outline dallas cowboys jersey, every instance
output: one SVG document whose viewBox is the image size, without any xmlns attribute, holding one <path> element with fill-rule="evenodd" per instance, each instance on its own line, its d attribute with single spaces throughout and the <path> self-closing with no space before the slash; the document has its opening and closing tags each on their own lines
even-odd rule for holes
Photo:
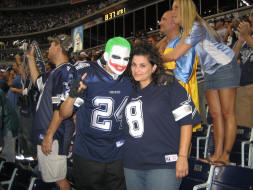
<svg viewBox="0 0 253 190">
<path fill-rule="evenodd" d="M 89 66 L 90 62 L 86 60 L 82 61 L 79 61 L 75 62 L 74 67 L 77 69 L 75 70 L 79 70 L 83 68 L 84 67 Z"/>
<path fill-rule="evenodd" d="M 59 108 L 61 102 L 66 96 L 69 90 L 69 87 L 75 78 L 76 76 L 76 71 L 72 65 L 68 63 L 64 63 L 57 67 L 49 73 L 39 76 L 36 81 L 36 86 L 40 92 L 40 96 L 37 104 L 35 117 L 33 123 L 32 134 L 32 138 L 36 144 L 41 144 L 42 140 L 43 140 L 53 115 L 53 111 Z M 54 136 L 54 139 L 57 139 L 59 142 L 59 154 L 66 154 L 68 150 L 67 140 L 69 143 L 73 133 L 74 128 L 73 119 L 65 119 L 61 124 Z"/>
<path fill-rule="evenodd" d="M 122 146 L 124 143 L 122 125 L 121 126 L 122 118 L 122 112 L 124 109 L 129 96 L 132 90 L 132 86 L 128 78 L 121 76 L 117 79 L 114 79 L 112 75 L 105 71 L 101 62 L 95 62 L 83 67 L 77 71 L 79 76 L 79 77 L 85 73 L 87 73 L 87 77 L 83 80 L 87 86 L 82 98 L 84 102 L 82 105 L 75 104 L 80 108 L 77 110 L 76 125 L 76 135 L 73 147 L 73 153 L 74 153 L 86 159 L 93 160 L 105 163 L 116 161 L 122 158 Z"/>
<path fill-rule="evenodd" d="M 243 86 L 253 84 L 253 50 L 250 46 L 250 45 L 245 42 L 242 47 L 240 51 L 239 57 L 241 62 L 240 65 L 241 71 L 240 86 Z M 252 31 L 251 36 L 253 36 L 253 32 Z"/>
<path fill-rule="evenodd" d="M 157 86 L 152 83 L 143 89 L 137 88 L 130 97 L 127 105 L 126 105 L 123 122 L 126 133 L 126 141 L 124 147 L 124 167 L 132 169 L 151 169 L 170 168 L 174 168 L 176 162 L 179 149 L 180 135 L 180 127 L 184 125 L 192 125 L 194 126 L 201 121 L 197 111 L 189 95 L 179 83 L 175 81 L 175 83 L 168 86 Z"/>
</svg>

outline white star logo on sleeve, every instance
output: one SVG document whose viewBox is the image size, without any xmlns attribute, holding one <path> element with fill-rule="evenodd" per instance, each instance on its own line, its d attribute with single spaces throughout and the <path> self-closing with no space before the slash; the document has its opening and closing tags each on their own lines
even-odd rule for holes
<svg viewBox="0 0 253 190">
<path fill-rule="evenodd" d="M 191 107 L 190 103 L 192 101 L 190 96 L 188 93 L 188 99 L 183 102 L 179 104 L 182 106 L 180 106 L 174 110 L 173 109 L 172 113 L 175 119 L 175 121 L 178 121 L 183 118 L 190 114 L 192 114 L 192 118 L 193 118 L 197 111 L 197 110 L 195 107 L 193 111 L 192 109 L 192 105 Z"/>
</svg>

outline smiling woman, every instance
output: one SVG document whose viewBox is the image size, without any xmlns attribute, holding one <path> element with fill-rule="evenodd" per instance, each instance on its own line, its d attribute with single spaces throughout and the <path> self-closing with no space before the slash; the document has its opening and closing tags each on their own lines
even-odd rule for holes
<svg viewBox="0 0 253 190">
<path fill-rule="evenodd" d="M 157 54 L 157 49 L 152 47 L 152 45 L 147 43 L 141 43 L 140 47 L 138 44 L 134 47 L 134 51 L 131 53 L 132 55 L 130 59 L 130 67 L 132 68 L 128 68 L 130 73 L 130 79 L 132 82 L 135 88 L 136 88 L 139 82 L 141 86 L 142 81 L 143 82 L 141 78 L 144 76 L 149 81 L 148 84 L 151 82 L 157 85 L 158 83 L 158 78 L 159 76 L 163 71 L 162 63 L 161 65 L 162 60 L 159 54 Z M 145 73 L 149 71 L 153 71 L 148 73 Z M 146 51 L 148 50 L 149 52 Z"/>
<path fill-rule="evenodd" d="M 157 67 L 157 65 L 151 65 L 147 57 L 146 57 L 142 55 L 135 55 L 132 60 L 131 69 L 132 74 L 135 80 L 139 82 L 140 86 L 141 89 L 145 88 L 152 80 L 152 73 L 154 73 Z"/>
<path fill-rule="evenodd" d="M 135 88 L 130 97 L 125 109 L 123 123 L 126 135 L 125 151 L 124 158 L 124 170 L 126 179 L 127 189 L 134 190 L 152 190 L 156 189 L 163 190 L 178 190 L 182 177 L 188 175 L 188 163 L 187 158 L 191 139 L 192 127 L 200 122 L 200 118 L 196 111 L 194 104 L 183 87 L 175 80 L 167 85 L 163 86 L 158 85 L 158 77 L 163 69 L 162 62 L 158 50 L 150 44 L 146 42 L 140 42 L 133 48 L 130 60 L 131 65 L 129 69 L 131 74 L 130 78 Z"/>
</svg>

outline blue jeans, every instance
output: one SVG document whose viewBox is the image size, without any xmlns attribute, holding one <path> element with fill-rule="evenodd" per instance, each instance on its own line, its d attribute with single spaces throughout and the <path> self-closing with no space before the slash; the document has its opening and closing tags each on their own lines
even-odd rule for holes
<svg viewBox="0 0 253 190">
<path fill-rule="evenodd" d="M 0 157 L 5 158 L 6 161 L 9 162 L 15 162 L 15 151 L 16 141 L 16 137 L 13 137 L 12 133 L 9 129 L 7 133 L 3 138 L 4 144 L 4 146 L 0 155 Z"/>
<path fill-rule="evenodd" d="M 241 74 L 240 67 L 238 64 L 236 59 L 235 58 L 229 63 L 221 67 L 214 73 L 210 75 L 210 74 L 205 73 L 204 77 L 205 89 L 206 90 L 215 90 L 227 88 L 232 88 L 239 87 L 240 85 L 240 76 Z"/>
<path fill-rule="evenodd" d="M 126 180 L 127 189 L 130 190 L 158 190 L 175 190 L 179 189 L 181 181 L 181 179 L 177 179 L 176 176 L 176 170 L 174 169 L 162 169 L 142 170 L 136 170 L 132 169 L 124 168 L 124 172 Z"/>
</svg>

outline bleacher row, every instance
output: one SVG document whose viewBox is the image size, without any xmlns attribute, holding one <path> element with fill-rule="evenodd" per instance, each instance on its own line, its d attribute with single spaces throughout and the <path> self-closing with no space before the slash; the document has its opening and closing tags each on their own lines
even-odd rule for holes
<svg viewBox="0 0 253 190">
<path fill-rule="evenodd" d="M 217 167 L 213 165 L 199 161 L 194 158 L 189 158 L 189 175 L 183 179 L 179 190 L 195 190 L 199 189 L 216 190 L 253 190 L 253 170 L 245 167 L 235 166 L 223 166 Z"/>
<path fill-rule="evenodd" d="M 179 190 L 205 189 L 218 190 L 253 190 L 253 170 L 245 167 L 237 166 L 228 166 L 216 167 L 206 163 L 199 161 L 192 157 L 189 160 L 189 175 L 183 179 Z M 34 172 L 34 168 L 37 164 L 36 161 L 17 161 L 16 163 L 6 162 L 3 159 L 0 163 L 0 179 L 1 187 L 7 190 L 56 190 L 58 189 L 55 183 L 44 183 L 36 172 Z M 71 183 L 72 189 L 75 189 L 72 178 L 68 177 Z"/>
<path fill-rule="evenodd" d="M 249 167 L 253 168 L 252 158 L 253 136 L 253 128 L 244 127 L 242 126 L 238 126 L 237 129 L 236 141 L 235 142 L 232 151 L 231 150 L 230 160 L 233 166 L 234 165 L 244 167 Z M 202 128 L 195 133 L 193 133 L 192 140 L 192 145 L 191 152 L 190 156 L 196 158 L 196 159 L 201 158 L 207 158 L 211 156 L 214 152 L 214 147 L 213 126 L 211 117 L 209 113 L 208 106 L 206 111 L 207 115 L 207 126 L 202 124 Z"/>
<path fill-rule="evenodd" d="M 224 166 L 218 167 L 196 160 L 199 158 L 206 158 L 213 154 L 214 147 L 212 129 L 212 122 L 211 118 L 208 114 L 208 109 L 207 112 L 207 118 L 208 124 L 207 126 L 203 125 L 201 129 L 194 133 L 192 139 L 192 146 L 189 161 L 189 175 L 183 179 L 179 190 L 205 189 L 216 190 L 253 190 L 253 166 L 252 162 L 253 138 L 253 128 L 250 128 L 238 126 L 237 133 L 237 138 L 230 156 L 233 166 Z M 5 160 L 0 158 L 0 190 L 1 190 L 1 187 L 8 190 L 57 190 L 58 188 L 55 183 L 47 183 L 43 182 L 38 171 L 38 165 L 36 160 L 16 160 L 16 163 L 5 162 Z M 68 159 L 68 169 L 67 178 L 70 182 L 72 189 L 76 190 L 71 172 L 72 166 L 72 159 Z"/>
<path fill-rule="evenodd" d="M 214 143 L 213 134 L 212 121 L 207 108 L 207 120 L 208 124 L 207 126 L 203 125 L 201 129 L 194 133 L 192 137 L 192 145 L 190 157 L 189 162 L 189 175 L 183 179 L 179 190 L 195 190 L 199 189 L 216 190 L 252 190 L 253 188 L 253 168 L 252 158 L 253 150 L 253 128 L 238 126 L 237 131 L 237 137 L 230 156 L 231 165 L 218 167 L 199 161 L 198 158 L 207 158 L 213 154 L 214 150 Z"/>
<path fill-rule="evenodd" d="M 2 188 L 6 190 L 54 190 L 58 189 L 58 188 L 55 183 L 47 183 L 43 182 L 41 178 L 35 170 L 34 170 L 37 165 L 37 161 L 28 161 L 24 160 L 20 161 L 17 160 L 16 163 L 9 162 L 5 162 L 5 160 L 1 158 L 0 169 L 0 182 L 1 186 L 0 190 Z"/>
<path fill-rule="evenodd" d="M 179 190 L 195 190 L 199 189 L 218 190 L 253 190 L 253 170 L 245 167 L 235 166 L 228 166 L 216 167 L 212 165 L 199 161 L 194 158 L 189 158 L 189 175 L 183 179 Z M 58 188 L 55 183 L 46 183 L 42 181 L 40 177 L 33 172 L 33 170 L 26 167 L 21 163 L 15 163 L 5 162 L 3 159 L 0 164 L 0 179 L 1 187 L 7 190 L 57 190 Z M 73 183 L 71 183 L 72 189 L 76 189 Z M 29 165 L 34 163 L 32 160 Z"/>
</svg>

